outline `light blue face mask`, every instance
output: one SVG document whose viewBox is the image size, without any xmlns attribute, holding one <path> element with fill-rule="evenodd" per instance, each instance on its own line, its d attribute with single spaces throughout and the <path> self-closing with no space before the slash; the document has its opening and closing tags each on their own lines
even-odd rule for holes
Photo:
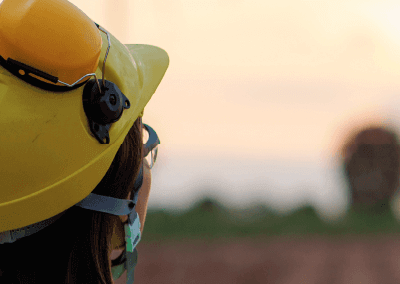
<svg viewBox="0 0 400 284">
<path fill-rule="evenodd" d="M 141 227 L 139 216 L 135 210 L 138 198 L 138 193 L 143 183 L 143 162 L 138 177 L 135 182 L 131 200 L 123 200 L 104 196 L 96 195 L 92 193 L 86 198 L 76 205 L 84 208 L 108 213 L 119 216 L 124 215 L 128 215 L 128 221 L 124 226 L 126 247 L 120 258 L 117 265 L 111 267 L 111 269 L 113 280 L 119 279 L 126 269 L 127 271 L 127 284 L 133 284 L 134 280 L 134 270 L 136 266 L 138 258 L 136 247 L 141 238 L 140 226 Z M 147 157 L 151 152 L 151 158 L 150 169 L 152 168 L 156 160 L 157 154 L 157 147 L 160 141 L 155 131 L 148 124 L 143 124 L 149 136 L 147 141 L 144 145 L 144 157 Z"/>
<path fill-rule="evenodd" d="M 79 203 L 75 205 L 84 208 L 97 211 L 104 212 L 119 216 L 124 215 L 128 215 L 128 222 L 124 225 L 126 246 L 124 251 L 120 257 L 121 260 L 114 266 L 111 269 L 113 280 L 119 279 L 126 269 L 127 271 L 127 284 L 133 284 L 134 280 L 134 270 L 136 266 L 138 258 L 136 247 L 141 238 L 140 228 L 141 226 L 139 217 L 135 209 L 138 198 L 138 193 L 143 183 L 143 163 L 138 176 L 135 182 L 131 200 L 123 200 L 110 197 L 102 196 L 91 193 L 90 195 Z M 148 140 L 144 145 L 144 157 L 151 153 L 151 159 L 150 168 L 152 168 L 157 156 L 157 145 L 161 143 L 155 131 L 151 127 L 146 124 L 143 124 L 149 135 Z"/>
</svg>

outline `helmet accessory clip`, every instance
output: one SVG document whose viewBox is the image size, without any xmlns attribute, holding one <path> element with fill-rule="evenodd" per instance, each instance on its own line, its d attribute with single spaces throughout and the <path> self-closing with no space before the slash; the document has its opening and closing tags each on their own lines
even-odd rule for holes
<svg viewBox="0 0 400 284">
<path fill-rule="evenodd" d="M 22 80 L 32 85 L 48 91 L 59 92 L 64 92 L 73 90 L 85 84 L 82 97 L 84 110 L 89 122 L 90 130 L 99 143 L 108 145 L 110 141 L 109 132 L 110 124 L 118 121 L 122 115 L 124 109 L 130 109 L 130 101 L 122 92 L 115 83 L 104 79 L 106 63 L 107 58 L 111 45 L 110 34 L 96 23 L 94 23 L 98 29 L 107 35 L 108 45 L 105 57 L 103 62 L 102 79 L 98 79 L 95 73 L 86 74 L 71 85 L 67 83 L 60 81 L 59 78 L 18 61 L 10 58 L 6 60 L 0 55 L 0 65 Z M 66 86 L 61 86 L 50 84 L 28 75 L 32 74 L 45 79 L 53 83 L 60 83 Z M 94 75 L 95 79 L 85 81 L 79 84 L 76 84 L 87 76 L 93 77 Z"/>
</svg>

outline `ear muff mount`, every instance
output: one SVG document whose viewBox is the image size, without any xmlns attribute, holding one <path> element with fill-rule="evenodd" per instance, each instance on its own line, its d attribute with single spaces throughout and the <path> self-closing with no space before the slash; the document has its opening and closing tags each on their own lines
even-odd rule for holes
<svg viewBox="0 0 400 284">
<path fill-rule="evenodd" d="M 122 115 L 124 109 L 130 109 L 130 101 L 120 90 L 116 84 L 107 80 L 104 80 L 104 87 L 102 84 L 102 80 L 98 79 L 98 83 L 97 85 L 96 80 L 92 79 L 85 86 L 83 92 L 83 105 L 85 113 L 89 121 L 91 131 L 100 144 L 109 144 L 110 139 L 108 131 L 112 123 L 118 121 Z M 97 86 L 101 85 L 101 93 Z"/>
</svg>

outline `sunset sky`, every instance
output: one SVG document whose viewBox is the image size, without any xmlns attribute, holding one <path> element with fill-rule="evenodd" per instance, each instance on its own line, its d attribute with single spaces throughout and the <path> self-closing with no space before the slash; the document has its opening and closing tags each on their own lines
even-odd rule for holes
<svg viewBox="0 0 400 284">
<path fill-rule="evenodd" d="M 379 0 L 296 1 L 234 0 L 70 0 L 80 9 L 126 44 L 149 44 L 163 48 L 170 56 L 170 65 L 162 82 L 145 110 L 144 121 L 155 129 L 161 140 L 158 160 L 153 170 L 153 181 L 150 205 L 181 208 L 187 207 L 202 194 L 211 193 L 233 204 L 258 200 L 284 208 L 290 208 L 306 201 L 312 202 L 323 213 L 343 212 L 347 205 L 346 194 L 337 172 L 336 150 L 351 128 L 373 121 L 391 122 L 400 128 L 400 47 L 400 2 Z"/>
</svg>

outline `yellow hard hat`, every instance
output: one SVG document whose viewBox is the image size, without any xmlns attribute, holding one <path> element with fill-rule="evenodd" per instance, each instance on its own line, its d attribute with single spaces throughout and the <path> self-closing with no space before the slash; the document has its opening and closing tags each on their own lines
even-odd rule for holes
<svg viewBox="0 0 400 284">
<path fill-rule="evenodd" d="M 50 218 L 77 204 L 90 194 L 105 175 L 134 121 L 140 116 L 160 83 L 169 64 L 169 58 L 165 51 L 155 46 L 134 44 L 124 45 L 75 6 L 66 0 L 4 0 L 0 5 L 0 232 L 21 228 Z"/>
</svg>

